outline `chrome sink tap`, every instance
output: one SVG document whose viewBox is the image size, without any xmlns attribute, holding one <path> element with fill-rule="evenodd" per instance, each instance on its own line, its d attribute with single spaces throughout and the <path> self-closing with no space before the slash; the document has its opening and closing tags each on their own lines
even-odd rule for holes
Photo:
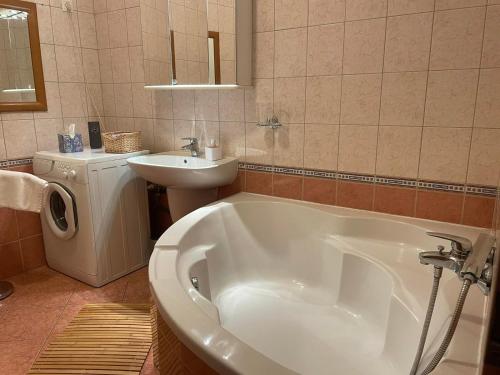
<svg viewBox="0 0 500 375">
<path fill-rule="evenodd" d="M 195 137 L 186 137 L 180 139 L 188 141 L 190 143 L 181 147 L 184 150 L 188 150 L 191 152 L 191 156 L 193 157 L 197 157 L 200 155 L 198 139 Z"/>
</svg>

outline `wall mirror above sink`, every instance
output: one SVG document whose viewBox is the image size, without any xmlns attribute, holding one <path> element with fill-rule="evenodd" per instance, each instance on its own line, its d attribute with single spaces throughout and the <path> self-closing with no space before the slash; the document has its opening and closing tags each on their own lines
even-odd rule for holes
<svg viewBox="0 0 500 375">
<path fill-rule="evenodd" d="M 252 67 L 252 0 L 226 0 L 222 1 L 206 0 L 167 0 L 168 9 L 152 11 L 148 18 L 155 20 L 156 28 L 146 26 L 145 43 L 145 52 L 146 87 L 163 89 L 186 88 L 211 88 L 234 87 L 240 85 L 251 85 Z"/>
<path fill-rule="evenodd" d="M 0 0 L 0 112 L 11 111 L 43 111 L 47 110 L 38 28 L 36 4 L 18 0 Z"/>
</svg>

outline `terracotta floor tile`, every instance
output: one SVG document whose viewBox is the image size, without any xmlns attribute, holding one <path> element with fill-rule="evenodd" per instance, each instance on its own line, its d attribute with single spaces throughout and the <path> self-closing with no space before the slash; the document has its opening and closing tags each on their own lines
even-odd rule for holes
<svg viewBox="0 0 500 375">
<path fill-rule="evenodd" d="M 466 195 L 465 199 L 464 208 L 463 219 L 462 223 L 466 225 L 476 226 L 480 227 L 491 228 L 493 223 L 493 218 L 495 206 L 495 198 L 484 197 L 480 196 Z"/>
<path fill-rule="evenodd" d="M 17 223 L 14 210 L 7 208 L 0 208 L 0 244 L 4 244 L 10 242 L 16 241 L 19 237 Z"/>
<path fill-rule="evenodd" d="M 33 341 L 29 340 L 22 341 L 19 341 L 14 344 L 11 342 L 0 342 L 0 374 L 17 375 L 25 375 L 29 370 L 40 349 L 40 345 L 34 345 Z"/>
<path fill-rule="evenodd" d="M 0 259 L 2 259 L 2 262 L 0 262 L 0 279 L 7 278 L 20 273 L 23 271 L 21 253 L 19 241 L 15 241 L 7 244 L 0 245 Z"/>
<path fill-rule="evenodd" d="M 31 270 L 39 267 L 46 264 L 45 251 L 43 237 L 41 234 L 25 238 L 20 240 L 22 258 L 23 262 L 23 266 L 24 270 Z"/>
<path fill-rule="evenodd" d="M 28 340 L 42 344 L 46 337 L 50 334 L 62 312 L 63 308 L 59 307 L 49 308 L 45 307 L 29 308 L 27 306 L 11 305 L 7 305 L 0 316 L 1 320 L 0 342 L 11 341 L 17 341 Z"/>
<path fill-rule="evenodd" d="M 340 206 L 358 209 L 371 210 L 373 206 L 373 202 L 374 186 L 372 183 L 358 183 L 342 181 L 338 181 L 337 186 L 337 199 L 336 204 Z"/>
<path fill-rule="evenodd" d="M 26 211 L 16 211 L 17 218 L 19 231 L 19 238 L 23 238 L 43 233 L 41 225 L 40 214 Z"/>
<path fill-rule="evenodd" d="M 417 193 L 416 216 L 420 218 L 441 221 L 456 223 L 459 223 L 461 219 L 462 209 L 464 198 L 464 193 L 456 193 L 422 190 L 418 190 Z"/>
<path fill-rule="evenodd" d="M 127 281 L 123 278 L 121 278 L 100 288 L 92 287 L 83 283 L 79 283 L 71 297 L 69 303 L 73 305 L 81 305 L 89 303 L 123 302 Z"/>
</svg>

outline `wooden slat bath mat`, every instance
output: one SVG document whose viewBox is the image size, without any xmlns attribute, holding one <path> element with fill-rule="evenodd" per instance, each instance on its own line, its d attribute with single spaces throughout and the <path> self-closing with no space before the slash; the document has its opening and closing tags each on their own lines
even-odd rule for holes
<svg viewBox="0 0 500 375">
<path fill-rule="evenodd" d="M 108 375 L 126 375 L 139 374 L 152 344 L 150 305 L 146 304 L 89 304 L 84 306 L 62 333 L 57 335 L 33 364 L 29 374 L 85 374 Z"/>
</svg>

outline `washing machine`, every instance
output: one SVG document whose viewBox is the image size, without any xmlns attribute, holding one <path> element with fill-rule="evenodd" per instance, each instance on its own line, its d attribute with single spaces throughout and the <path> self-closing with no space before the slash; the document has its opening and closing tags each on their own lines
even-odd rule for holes
<svg viewBox="0 0 500 375">
<path fill-rule="evenodd" d="M 127 158 L 148 153 L 147 151 L 123 154 L 113 154 L 86 149 L 82 152 L 67 154 L 56 151 L 36 152 L 33 161 L 34 174 L 49 182 L 47 198 L 41 213 L 41 218 L 47 263 L 51 268 L 96 287 L 101 286 L 147 264 L 153 246 L 150 237 L 146 182 L 132 171 L 126 162 Z"/>
</svg>

